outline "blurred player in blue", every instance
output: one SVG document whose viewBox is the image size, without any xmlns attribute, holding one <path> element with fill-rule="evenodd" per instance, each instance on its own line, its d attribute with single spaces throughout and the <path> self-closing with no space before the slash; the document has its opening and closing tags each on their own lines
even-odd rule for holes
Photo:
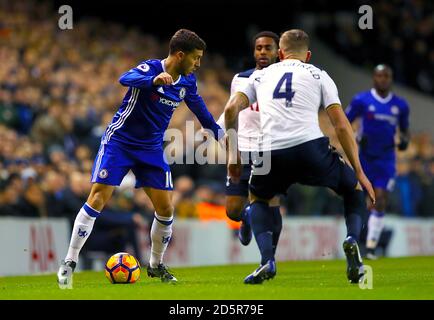
<svg viewBox="0 0 434 320">
<path fill-rule="evenodd" d="M 395 137 L 397 126 L 399 130 L 399 137 L 398 150 L 402 151 L 407 149 L 410 137 L 409 130 L 409 106 L 405 100 L 391 92 L 392 79 L 393 75 L 391 68 L 383 63 L 375 67 L 373 75 L 373 86 L 371 90 L 360 93 L 355 96 L 346 110 L 347 117 L 351 123 L 358 118 L 362 119 L 358 136 L 361 163 L 367 176 L 372 183 L 377 197 L 376 207 L 370 207 L 366 245 L 367 251 L 366 258 L 371 259 L 376 259 L 375 251 L 384 225 L 384 216 L 386 208 L 388 194 L 392 189 L 394 185 L 396 156 L 395 151 Z"/>
<path fill-rule="evenodd" d="M 248 184 L 251 173 L 252 159 L 255 152 L 258 152 L 258 142 L 261 128 L 260 125 L 259 106 L 256 102 L 249 107 L 243 110 L 239 113 L 238 122 L 238 146 L 241 153 L 241 157 L 244 161 L 242 174 L 239 183 L 234 183 L 228 176 L 226 184 L 226 212 L 228 217 L 235 221 L 241 221 L 241 226 L 239 232 L 239 236 L 240 242 L 244 245 L 248 245 L 252 237 L 252 233 L 249 213 L 248 192 Z M 263 69 L 276 62 L 278 55 L 279 36 L 273 32 L 269 31 L 263 31 L 256 34 L 253 38 L 254 49 L 253 54 L 256 63 L 256 67 L 239 73 L 234 76 L 231 85 L 231 94 L 233 94 L 248 81 L 251 74 L 256 70 Z M 276 250 L 278 241 L 282 228 L 282 217 L 280 212 L 278 195 L 272 199 L 270 206 L 270 214 L 274 217 L 273 230 L 273 249 Z M 217 123 L 224 129 L 224 119 L 225 115 L 223 112 Z"/>
<path fill-rule="evenodd" d="M 197 92 L 196 79 L 193 72 L 198 69 L 206 46 L 205 42 L 194 32 L 182 28 L 176 32 L 170 40 L 168 57 L 163 60 L 146 60 L 122 75 L 118 81 L 128 89 L 122 103 L 102 137 L 100 148 L 95 160 L 91 180 L 93 184 L 87 201 L 80 210 L 75 220 L 68 252 L 58 271 L 58 283 L 60 288 L 72 288 L 72 275 L 77 263 L 80 251 L 91 232 L 95 221 L 110 198 L 116 186 L 120 185 L 125 175 L 131 170 L 136 178 L 136 188 L 142 188 L 150 198 L 156 211 L 151 229 L 151 248 L 150 261 L 147 267 L 148 276 L 161 278 L 162 282 L 176 282 L 177 280 L 167 269 L 163 263 L 163 256 L 171 238 L 174 208 L 171 201 L 173 186 L 170 168 L 164 158 L 163 147 L 163 137 L 173 113 L 183 100 L 200 121 L 203 127 L 212 131 L 215 137 L 223 136 L 223 132 L 207 109 L 202 99 Z"/>
</svg>

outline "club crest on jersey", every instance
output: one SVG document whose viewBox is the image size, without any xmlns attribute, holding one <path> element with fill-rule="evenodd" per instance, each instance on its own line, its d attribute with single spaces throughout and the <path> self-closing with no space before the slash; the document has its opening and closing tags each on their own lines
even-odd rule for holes
<svg viewBox="0 0 434 320">
<path fill-rule="evenodd" d="M 179 92 L 179 97 L 180 99 L 184 99 L 185 95 L 186 95 L 186 91 L 185 87 L 182 87 Z"/>
<path fill-rule="evenodd" d="M 369 105 L 368 110 L 371 112 L 375 112 L 375 110 L 376 110 L 374 105 Z"/>
<path fill-rule="evenodd" d="M 106 169 L 102 169 L 99 173 L 98 176 L 102 179 L 103 179 L 107 178 L 108 174 L 108 171 Z"/>
<path fill-rule="evenodd" d="M 150 68 L 148 64 L 144 63 L 139 65 L 138 64 L 137 68 L 144 72 L 148 72 Z"/>
<path fill-rule="evenodd" d="M 398 115 L 399 113 L 399 108 L 395 105 L 391 107 L 391 113 L 394 115 Z"/>
</svg>

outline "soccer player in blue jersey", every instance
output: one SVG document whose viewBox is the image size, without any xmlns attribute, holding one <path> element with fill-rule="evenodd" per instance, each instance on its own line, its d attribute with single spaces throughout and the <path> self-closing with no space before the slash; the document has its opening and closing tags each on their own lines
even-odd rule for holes
<svg viewBox="0 0 434 320">
<path fill-rule="evenodd" d="M 252 233 L 249 214 L 248 191 L 248 185 L 251 172 L 252 158 L 258 150 L 258 141 L 260 134 L 260 124 L 259 107 L 256 102 L 248 108 L 241 111 L 238 118 L 238 146 L 241 153 L 241 158 L 245 161 L 243 165 L 241 177 L 239 183 L 234 183 L 228 176 L 226 184 L 226 212 L 228 217 L 232 220 L 241 222 L 239 233 L 240 242 L 244 245 L 248 245 L 252 237 Z M 253 43 L 254 47 L 253 54 L 256 63 L 256 67 L 239 73 L 234 76 L 231 85 L 231 94 L 235 93 L 238 89 L 248 81 L 251 74 L 256 70 L 263 69 L 276 62 L 278 56 L 279 36 L 273 32 L 269 31 L 263 31 L 256 34 L 253 38 Z M 273 226 L 273 249 L 276 250 L 278 241 L 282 228 L 282 217 L 280 212 L 278 195 L 272 199 L 270 206 L 270 213 L 273 217 L 274 221 Z M 223 128 L 224 126 L 224 114 L 223 112 L 217 123 Z"/>
<path fill-rule="evenodd" d="M 371 259 L 376 259 L 375 251 L 384 225 L 384 215 L 386 208 L 388 192 L 392 190 L 394 184 L 395 170 L 395 137 L 397 126 L 399 130 L 399 138 L 398 150 L 402 151 L 406 149 L 409 143 L 410 136 L 409 131 L 409 106 L 405 100 L 391 92 L 392 79 L 393 75 L 390 66 L 381 64 L 375 67 L 373 75 L 373 86 L 371 90 L 360 93 L 355 96 L 346 110 L 347 116 L 351 123 L 359 117 L 362 121 L 358 135 L 360 155 L 360 159 L 367 176 L 374 186 L 377 202 L 375 207 L 370 206 L 370 214 L 367 226 L 368 228 L 366 244 L 367 251 L 366 258 Z"/>
<path fill-rule="evenodd" d="M 212 131 L 215 137 L 221 137 L 224 133 L 214 120 L 197 92 L 196 79 L 193 72 L 200 67 L 200 62 L 207 44 L 195 33 L 184 28 L 176 32 L 170 40 L 168 57 L 163 60 L 147 60 L 123 74 L 118 81 L 128 90 L 119 109 L 101 139 L 101 145 L 94 163 L 91 180 L 93 184 L 89 197 L 79 212 L 74 223 L 68 252 L 58 271 L 58 283 L 61 288 L 72 288 L 72 275 L 77 263 L 80 251 L 91 232 L 95 221 L 113 193 L 115 186 L 119 186 L 130 169 L 136 176 L 136 188 L 143 188 L 155 207 L 155 214 L 151 229 L 151 250 L 150 261 L 147 267 L 148 276 L 161 278 L 162 282 L 176 282 L 177 280 L 167 269 L 163 263 L 163 257 L 171 237 L 174 208 L 171 202 L 173 185 L 170 169 L 164 158 L 163 149 L 163 136 L 174 111 L 183 100 L 200 121 L 203 127 Z"/>
</svg>

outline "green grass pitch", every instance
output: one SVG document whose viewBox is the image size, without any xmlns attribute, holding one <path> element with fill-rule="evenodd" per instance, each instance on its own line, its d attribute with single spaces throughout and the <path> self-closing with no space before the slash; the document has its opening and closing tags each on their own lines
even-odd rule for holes
<svg viewBox="0 0 434 320">
<path fill-rule="evenodd" d="M 277 277 L 260 285 L 246 285 L 241 281 L 257 266 L 252 264 L 207 267 L 173 268 L 172 270 L 179 281 L 176 285 L 161 283 L 159 279 L 148 278 L 144 268 L 138 283 L 112 285 L 105 277 L 104 272 L 79 272 L 74 275 L 74 290 L 60 290 L 57 286 L 55 274 L 31 276 L 9 277 L 0 277 L 0 299 L 34 299 L 38 300 L 55 299 L 151 299 L 180 300 L 189 299 L 222 300 L 269 299 L 274 300 L 285 299 L 434 299 L 434 257 L 412 257 L 410 258 L 386 258 L 375 261 L 364 261 L 373 268 L 373 288 L 363 290 L 357 285 L 351 285 L 346 280 L 344 260 L 322 261 L 294 261 L 277 263 Z"/>
</svg>

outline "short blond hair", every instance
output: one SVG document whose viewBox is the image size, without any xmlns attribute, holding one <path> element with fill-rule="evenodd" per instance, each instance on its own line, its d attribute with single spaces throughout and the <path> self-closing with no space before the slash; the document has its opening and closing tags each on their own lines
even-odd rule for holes
<svg viewBox="0 0 434 320">
<path fill-rule="evenodd" d="M 279 42 L 279 48 L 285 52 L 292 52 L 299 53 L 303 52 L 308 51 L 309 47 L 309 38 L 308 34 L 304 31 L 300 29 L 292 29 L 284 32 L 281 36 Z"/>
</svg>

